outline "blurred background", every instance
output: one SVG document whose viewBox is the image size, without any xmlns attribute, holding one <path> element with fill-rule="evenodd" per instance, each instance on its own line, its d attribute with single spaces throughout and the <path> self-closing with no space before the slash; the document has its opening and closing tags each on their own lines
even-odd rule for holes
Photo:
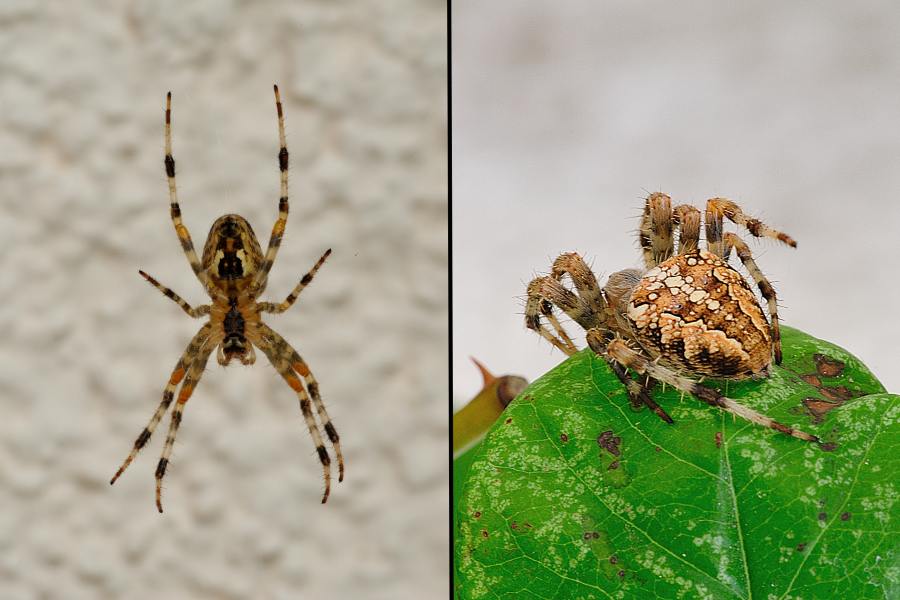
<svg viewBox="0 0 900 600">
<path fill-rule="evenodd" d="M 4 599 L 61 598 L 432 598 L 446 595 L 448 555 L 447 395 L 448 384 L 446 5 L 432 0 L 378 2 L 204 1 L 37 3 L 13 0 L 0 4 L 0 56 L 3 142 L 0 146 L 0 502 L 0 595 Z M 200 249 L 213 219 L 230 211 L 247 217 L 265 246 L 276 218 L 279 192 L 277 123 L 271 84 L 282 89 L 291 162 L 290 220 L 265 296 L 280 302 L 328 246 L 335 252 L 289 312 L 266 320 L 302 353 L 320 382 L 323 398 L 340 434 L 348 472 L 322 506 L 322 471 L 294 394 L 260 353 L 255 366 L 222 368 L 212 359 L 186 410 L 165 483 L 163 516 L 154 507 L 154 475 L 169 417 L 114 487 L 107 483 L 154 412 L 176 360 L 200 325 L 139 277 L 142 268 L 195 305 L 206 301 L 172 229 L 163 161 L 164 94 L 172 90 L 174 150 L 183 218 Z"/>
<path fill-rule="evenodd" d="M 742 234 L 778 292 L 782 322 L 844 347 L 864 360 L 890 391 L 900 391 L 900 371 L 897 367 L 900 320 L 897 316 L 900 207 L 900 12 L 894 2 L 865 0 L 858 2 L 745 3 L 588 1 L 460 0 L 452 6 L 454 399 L 457 405 L 475 395 L 482 381 L 467 356 L 474 355 L 497 373 L 518 373 L 533 380 L 565 357 L 523 326 L 525 286 L 534 276 L 547 273 L 556 256 L 570 250 L 584 255 L 603 283 L 611 272 L 640 265 L 636 234 L 644 197 L 657 189 L 703 209 L 706 199 L 722 195 L 798 240 L 797 250 Z"/>
</svg>

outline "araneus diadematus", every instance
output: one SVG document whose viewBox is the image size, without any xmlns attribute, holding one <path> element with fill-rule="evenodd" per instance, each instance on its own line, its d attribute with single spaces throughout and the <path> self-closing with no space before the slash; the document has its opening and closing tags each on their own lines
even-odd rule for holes
<svg viewBox="0 0 900 600">
<path fill-rule="evenodd" d="M 317 382 L 304 360 L 280 335 L 261 321 L 261 313 L 282 313 L 292 305 L 331 253 L 328 248 L 282 303 L 256 302 L 264 289 L 282 239 L 289 211 L 288 194 L 288 163 L 283 112 L 279 91 L 276 85 L 274 89 L 277 112 L 280 147 L 278 155 L 281 189 L 278 218 L 274 225 L 265 256 L 249 223 L 240 215 L 230 214 L 218 218 L 211 226 L 201 260 L 197 256 L 189 232 L 182 222 L 175 181 L 175 166 L 171 143 L 171 93 L 167 94 L 165 117 L 165 167 L 168 180 L 172 221 L 185 254 L 195 274 L 212 300 L 211 304 L 192 307 L 174 292 L 144 272 L 139 272 L 146 280 L 175 302 L 192 318 L 209 316 L 209 321 L 200 328 L 177 363 L 166 387 L 160 404 L 147 426 L 138 437 L 132 450 L 110 482 L 114 483 L 149 439 L 157 425 L 175 398 L 175 389 L 181 383 L 164 448 L 156 472 L 156 505 L 162 513 L 161 486 L 185 405 L 198 382 L 212 351 L 217 348 L 217 361 L 224 366 L 236 357 L 245 366 L 255 362 L 254 346 L 261 350 L 298 396 L 301 409 L 323 467 L 325 487 L 322 503 L 326 503 L 330 490 L 330 459 L 310 405 L 314 405 L 323 429 L 331 442 L 338 461 L 339 481 L 343 480 L 344 466 L 337 432 L 331 422 L 320 396 Z"/>
<path fill-rule="evenodd" d="M 755 423 L 807 441 L 819 441 L 817 437 L 778 422 L 682 375 L 727 379 L 761 378 L 768 376 L 772 356 L 778 365 L 782 357 L 775 291 L 756 264 L 747 245 L 734 233 L 723 233 L 724 216 L 758 237 L 771 237 L 796 248 L 793 238 L 745 215 L 735 203 L 721 197 L 708 200 L 705 217 L 707 250 L 699 249 L 701 213 L 697 208 L 685 204 L 672 208 L 670 196 L 657 192 L 647 197 L 639 232 L 646 270 L 628 269 L 612 274 L 602 290 L 595 276 L 577 253 L 563 254 L 554 262 L 550 276 L 536 278 L 528 285 L 525 324 L 570 356 L 578 350 L 552 311 L 556 306 L 586 330 L 588 346 L 606 360 L 625 387 L 634 406 L 646 405 L 669 424 L 673 421 L 648 393 L 658 380 Z M 768 306 L 771 323 L 767 321 L 753 292 L 743 277 L 726 263 L 732 248 L 752 276 Z M 646 377 L 643 385 L 629 376 L 628 369 Z M 567 289 L 560 281 L 567 274 L 576 290 Z M 675 254 L 674 228 L 679 228 L 678 250 Z M 542 315 L 554 327 L 552 332 L 541 321 Z"/>
</svg>

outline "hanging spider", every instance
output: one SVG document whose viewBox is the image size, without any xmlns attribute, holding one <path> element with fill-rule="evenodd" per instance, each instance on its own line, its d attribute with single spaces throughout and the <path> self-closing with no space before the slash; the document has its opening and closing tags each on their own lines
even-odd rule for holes
<svg viewBox="0 0 900 600">
<path fill-rule="evenodd" d="M 734 233 L 723 233 L 724 217 L 746 228 L 753 236 L 773 238 L 796 248 L 793 238 L 745 215 L 737 204 L 722 197 L 708 200 L 705 216 L 707 250 L 699 248 L 701 216 L 699 209 L 685 204 L 672 208 L 670 196 L 657 192 L 647 197 L 638 235 L 646 270 L 628 269 L 612 274 L 603 289 L 578 253 L 566 253 L 555 259 L 550 276 L 536 278 L 528 285 L 525 324 L 569 356 L 578 350 L 553 313 L 556 306 L 586 330 L 588 346 L 607 361 L 626 389 L 633 405 L 646 405 L 669 424 L 673 420 L 649 395 L 657 380 L 752 422 L 807 441 L 819 441 L 817 437 L 775 421 L 687 377 L 739 380 L 768 377 L 773 356 L 775 364 L 781 364 L 782 354 L 775 291 L 756 264 L 747 245 Z M 767 303 L 770 321 L 766 320 L 759 302 L 744 278 L 726 263 L 733 249 L 746 267 Z M 575 292 L 562 285 L 562 276 L 567 275 L 574 286 Z M 641 384 L 627 374 L 630 370 L 646 377 Z M 680 231 L 676 253 L 673 233 L 676 228 Z M 542 316 L 553 326 L 552 332 L 541 321 Z"/>
<path fill-rule="evenodd" d="M 328 248 L 282 303 L 258 302 L 279 249 L 288 216 L 288 161 L 282 104 L 277 84 L 274 88 L 278 122 L 280 184 L 279 215 L 274 225 L 265 256 L 249 222 L 239 215 L 229 214 L 218 218 L 210 229 L 201 259 L 197 256 L 189 233 L 182 221 L 176 190 L 174 161 L 171 142 L 171 93 L 167 94 L 165 117 L 165 167 L 169 188 L 171 219 L 185 254 L 195 274 L 211 299 L 211 304 L 192 307 L 173 291 L 143 271 L 139 272 L 147 281 L 176 303 L 192 318 L 209 317 L 207 321 L 192 339 L 176 365 L 164 390 L 161 403 L 145 428 L 136 439 L 132 450 L 109 483 L 114 483 L 148 441 L 159 422 L 175 399 L 175 404 L 165 445 L 155 473 L 157 509 L 162 513 L 161 486 L 185 406 L 200 378 L 211 353 L 217 349 L 217 361 L 224 366 L 235 358 L 245 365 L 253 364 L 256 358 L 254 348 L 259 348 L 298 396 L 301 409 L 323 468 L 325 488 L 322 503 L 326 502 L 330 492 L 331 466 L 312 407 L 316 410 L 322 428 L 332 444 L 338 463 L 339 481 L 343 481 L 344 465 L 338 436 L 320 396 L 318 384 L 306 363 L 288 342 L 261 320 L 261 313 L 282 313 L 291 307 L 331 253 Z M 175 392 L 180 383 L 180 388 L 176 400 Z"/>
</svg>

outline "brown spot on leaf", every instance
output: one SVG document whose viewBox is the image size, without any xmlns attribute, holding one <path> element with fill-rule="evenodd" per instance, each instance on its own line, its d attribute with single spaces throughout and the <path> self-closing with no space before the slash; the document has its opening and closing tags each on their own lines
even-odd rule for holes
<svg viewBox="0 0 900 600">
<path fill-rule="evenodd" d="M 616 555 L 615 556 L 614 554 L 609 557 L 609 562 L 612 564 L 616 564 L 618 563 L 618 559 Z"/>
<path fill-rule="evenodd" d="M 825 413 L 840 405 L 832 402 L 825 401 L 814 397 L 808 397 L 803 399 L 802 403 L 806 407 L 807 411 L 812 417 L 812 422 L 816 424 L 823 423 Z"/>
<path fill-rule="evenodd" d="M 608 430 L 601 433 L 597 440 L 598 445 L 606 450 L 614 456 L 618 457 L 621 453 L 619 446 L 621 442 L 621 438 L 614 435 L 612 430 Z"/>
<path fill-rule="evenodd" d="M 624 578 L 625 574 L 625 571 L 623 570 L 619 570 L 617 574 L 619 578 Z"/>
<path fill-rule="evenodd" d="M 561 433 L 560 436 L 560 440 L 564 443 L 568 442 L 568 438 L 569 439 L 566 433 Z"/>
<path fill-rule="evenodd" d="M 803 552 L 806 546 L 806 543 L 801 543 L 797 545 L 796 550 L 798 552 Z"/>
<path fill-rule="evenodd" d="M 845 512 L 840 515 L 840 518 L 842 521 L 846 521 L 850 519 L 851 515 L 849 512 Z"/>
<path fill-rule="evenodd" d="M 852 391 L 845 386 L 841 385 L 842 386 L 826 387 L 821 387 L 820 392 L 828 399 L 841 403 L 859 396 L 859 394 Z"/>
<path fill-rule="evenodd" d="M 473 513 L 473 517 L 476 519 L 480 518 L 482 513 L 480 511 L 476 511 Z"/>
<path fill-rule="evenodd" d="M 510 417 L 505 420 L 505 424 L 510 424 L 512 421 L 513 420 L 512 417 Z"/>
<path fill-rule="evenodd" d="M 835 442 L 828 442 L 820 444 L 820 447 L 823 451 L 828 452 L 834 451 L 837 447 L 837 443 Z"/>
<path fill-rule="evenodd" d="M 591 540 L 593 536 L 593 532 L 585 532 L 583 535 L 583 539 L 587 541 L 587 540 Z"/>
<path fill-rule="evenodd" d="M 820 512 L 818 515 L 818 519 L 819 521 L 823 521 L 827 520 L 827 513 L 823 512 Z"/>
<path fill-rule="evenodd" d="M 518 527 L 516 521 L 512 521 L 510 525 L 511 529 L 516 530 Z"/>
<path fill-rule="evenodd" d="M 661 447 L 657 446 L 655 448 L 656 453 L 657 452 L 661 452 Z"/>
<path fill-rule="evenodd" d="M 801 379 L 813 386 L 817 387 L 821 387 L 821 381 L 816 375 L 811 374 L 807 375 L 801 375 Z"/>
<path fill-rule="evenodd" d="M 487 538 L 489 537 L 488 531 L 486 529 L 482 529 L 484 530 L 481 530 L 482 537 Z"/>
<path fill-rule="evenodd" d="M 820 375 L 828 377 L 836 377 L 841 375 L 845 367 L 845 363 L 842 362 L 822 354 L 817 353 L 813 355 L 817 371 Z"/>
<path fill-rule="evenodd" d="M 816 424 L 823 422 L 825 413 L 847 401 L 865 395 L 859 390 L 853 390 L 844 385 L 829 386 L 822 383 L 820 376 L 829 377 L 839 377 L 843 372 L 846 364 L 819 353 L 813 355 L 817 368 L 817 372 L 800 376 L 805 382 L 817 388 L 821 398 L 807 397 L 802 401 L 806 413 L 812 417 L 812 422 Z"/>
<path fill-rule="evenodd" d="M 618 469 L 620 464 L 618 460 L 614 460 L 608 467 L 608 470 L 614 470 Z"/>
<path fill-rule="evenodd" d="M 721 448 L 723 437 L 722 432 L 718 431 L 715 434 L 715 443 L 717 448 Z"/>
</svg>

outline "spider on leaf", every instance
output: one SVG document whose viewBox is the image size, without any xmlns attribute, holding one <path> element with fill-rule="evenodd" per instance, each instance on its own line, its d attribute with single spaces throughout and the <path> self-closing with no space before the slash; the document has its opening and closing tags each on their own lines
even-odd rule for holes
<svg viewBox="0 0 900 600">
<path fill-rule="evenodd" d="M 282 104 L 277 84 L 274 89 L 278 121 L 280 185 L 279 214 L 274 226 L 265 255 L 249 223 L 240 215 L 230 214 L 218 218 L 210 229 L 201 259 L 197 256 L 189 233 L 182 221 L 176 190 L 174 161 L 171 142 L 171 93 L 167 94 L 165 117 L 165 168 L 168 180 L 171 218 L 182 247 L 192 269 L 211 299 L 211 304 L 192 307 L 173 291 L 143 271 L 139 272 L 147 281 L 176 303 L 192 318 L 209 317 L 193 338 L 176 364 L 163 393 L 162 401 L 146 427 L 137 438 L 131 451 L 109 483 L 115 482 L 147 442 L 171 404 L 175 401 L 167 438 L 156 472 L 156 505 L 162 513 L 161 486 L 185 406 L 200 379 L 210 354 L 216 349 L 218 363 L 224 366 L 235 358 L 245 365 L 253 364 L 256 358 L 254 347 L 259 348 L 298 396 L 301 409 L 323 468 L 325 488 L 322 503 L 326 502 L 330 492 L 331 463 L 313 408 L 324 431 L 332 445 L 338 461 L 339 481 L 343 481 L 344 465 L 338 436 L 320 396 L 318 384 L 306 363 L 292 346 L 261 320 L 261 313 L 282 313 L 291 307 L 331 253 L 329 248 L 281 303 L 259 302 L 282 239 L 289 211 L 288 192 L 288 161 Z"/>
<path fill-rule="evenodd" d="M 634 407 L 645 405 L 670 424 L 673 419 L 651 398 L 650 391 L 657 380 L 757 424 L 803 440 L 819 442 L 816 436 L 794 429 L 699 384 L 685 375 L 731 380 L 768 377 L 771 363 L 781 364 L 782 354 L 775 291 L 755 262 L 747 245 L 734 233 L 723 233 L 724 217 L 745 228 L 756 237 L 770 237 L 796 248 L 796 242 L 789 236 L 745 215 L 737 204 L 722 197 L 707 201 L 705 220 L 707 250 L 699 247 L 701 212 L 691 205 L 671 206 L 670 196 L 655 192 L 646 199 L 639 232 L 645 270 L 627 269 L 612 274 L 603 289 L 583 259 L 576 253 L 563 254 L 555 260 L 550 275 L 536 278 L 528 285 L 525 318 L 526 325 L 569 356 L 578 350 L 553 312 L 558 307 L 585 330 L 589 348 L 605 359 L 624 386 Z M 747 281 L 727 263 L 732 249 L 750 273 L 767 304 L 770 321 L 766 317 Z M 574 291 L 562 285 L 563 276 L 568 276 L 574 286 Z M 630 377 L 629 370 L 645 377 L 643 384 Z M 675 250 L 674 230 L 679 229 L 677 254 Z M 543 317 L 553 328 L 552 332 L 542 321 Z"/>
</svg>

